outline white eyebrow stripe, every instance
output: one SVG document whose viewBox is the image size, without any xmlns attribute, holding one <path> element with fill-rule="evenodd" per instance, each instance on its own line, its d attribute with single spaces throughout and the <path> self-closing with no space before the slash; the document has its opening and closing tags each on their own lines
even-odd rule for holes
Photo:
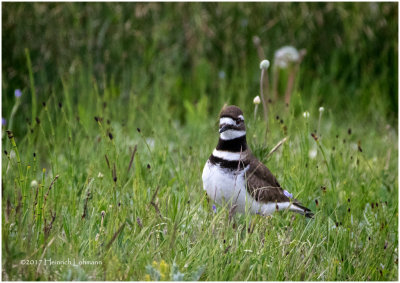
<svg viewBox="0 0 400 283">
<path fill-rule="evenodd" d="M 222 117 L 224 118 L 220 118 L 220 125 L 223 124 L 236 125 L 236 120 L 235 122 L 232 118 L 226 117 Z"/>
<path fill-rule="evenodd" d="M 243 115 L 240 115 L 237 117 L 244 121 L 244 119 Z"/>
<path fill-rule="evenodd" d="M 238 138 L 243 136 L 246 135 L 246 131 L 243 131 L 230 129 L 225 131 L 220 134 L 220 138 L 223 140 L 230 140 Z"/>
<path fill-rule="evenodd" d="M 223 151 L 215 149 L 214 150 L 212 154 L 213 156 L 224 159 L 224 160 L 233 161 L 239 161 L 241 156 L 243 159 L 244 155 L 243 153 L 236 153 L 227 151 Z"/>
</svg>

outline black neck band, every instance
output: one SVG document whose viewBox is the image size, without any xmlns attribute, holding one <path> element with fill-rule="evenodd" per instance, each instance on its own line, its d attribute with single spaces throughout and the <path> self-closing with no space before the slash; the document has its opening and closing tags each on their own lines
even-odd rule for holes
<svg viewBox="0 0 400 283">
<path fill-rule="evenodd" d="M 223 158 L 216 157 L 213 155 L 211 155 L 209 159 L 210 162 L 215 165 L 219 165 L 222 168 L 233 170 L 242 170 L 249 164 L 244 161 L 238 161 L 240 160 L 235 161 L 231 161 L 222 159 Z"/>
<path fill-rule="evenodd" d="M 246 150 L 247 148 L 246 135 L 243 135 L 243 136 L 230 140 L 224 140 L 220 138 L 217 145 L 216 149 L 219 150 L 233 152 L 242 152 Z"/>
</svg>

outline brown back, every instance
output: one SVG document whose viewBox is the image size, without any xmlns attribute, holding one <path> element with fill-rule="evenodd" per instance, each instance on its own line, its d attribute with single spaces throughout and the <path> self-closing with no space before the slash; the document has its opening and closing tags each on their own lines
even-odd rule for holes
<svg viewBox="0 0 400 283">
<path fill-rule="evenodd" d="M 246 172 L 247 184 L 247 189 L 250 195 L 256 200 L 262 202 L 287 202 L 291 200 L 283 193 L 283 190 L 275 177 L 266 166 L 256 159 L 252 153 L 249 153 L 247 159 L 248 159 L 246 163 L 250 163 L 250 169 Z"/>
</svg>

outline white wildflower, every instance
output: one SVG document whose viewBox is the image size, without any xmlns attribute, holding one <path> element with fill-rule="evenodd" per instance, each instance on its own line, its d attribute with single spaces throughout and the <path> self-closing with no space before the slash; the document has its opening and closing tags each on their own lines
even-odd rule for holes
<svg viewBox="0 0 400 283">
<path fill-rule="evenodd" d="M 262 60 L 264 61 L 261 61 L 260 65 L 260 69 L 268 70 L 267 69 L 269 68 L 270 64 L 271 63 L 267 60 Z"/>
<path fill-rule="evenodd" d="M 257 36 L 253 36 L 252 41 L 253 39 L 253 43 L 256 45 L 259 45 L 261 41 L 259 37 Z"/>
<path fill-rule="evenodd" d="M 259 103 L 260 105 L 261 100 L 259 96 L 256 96 L 253 100 L 254 106 L 255 104 L 254 113 L 254 120 L 256 120 L 256 116 Z"/>
<path fill-rule="evenodd" d="M 314 159 L 317 155 L 317 149 L 313 148 L 315 149 L 311 149 L 309 152 L 309 158 Z"/>
<path fill-rule="evenodd" d="M 310 115 L 308 111 L 305 111 L 303 114 L 304 119 L 305 118 L 309 118 Z"/>
<path fill-rule="evenodd" d="M 274 63 L 280 68 L 287 68 L 290 63 L 299 61 L 300 57 L 300 55 L 297 49 L 292 46 L 284 46 L 276 51 L 274 57 Z"/>
<path fill-rule="evenodd" d="M 154 138 L 146 138 L 146 142 L 148 145 L 150 149 L 154 149 L 155 143 L 155 142 Z"/>
<path fill-rule="evenodd" d="M 100 172 L 99 172 L 97 177 L 101 179 L 105 176 Z"/>
<path fill-rule="evenodd" d="M 316 133 L 321 134 L 320 129 L 320 127 L 322 115 L 324 111 L 324 107 L 321 106 L 319 109 L 319 113 L 318 126 L 318 132 Z"/>
<path fill-rule="evenodd" d="M 10 153 L 10 159 L 15 159 L 16 158 L 16 154 L 14 150 L 11 150 Z"/>
<path fill-rule="evenodd" d="M 34 189 L 38 187 L 38 182 L 36 180 L 32 180 L 30 185 L 32 189 L 33 188 Z"/>
</svg>

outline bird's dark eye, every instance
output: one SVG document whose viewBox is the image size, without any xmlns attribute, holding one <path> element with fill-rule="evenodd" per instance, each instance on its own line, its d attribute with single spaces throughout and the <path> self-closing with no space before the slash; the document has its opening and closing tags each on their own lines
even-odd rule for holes
<svg viewBox="0 0 400 283">
<path fill-rule="evenodd" d="M 239 119 L 237 120 L 236 121 L 236 125 L 239 125 L 241 122 L 241 120 Z"/>
</svg>

